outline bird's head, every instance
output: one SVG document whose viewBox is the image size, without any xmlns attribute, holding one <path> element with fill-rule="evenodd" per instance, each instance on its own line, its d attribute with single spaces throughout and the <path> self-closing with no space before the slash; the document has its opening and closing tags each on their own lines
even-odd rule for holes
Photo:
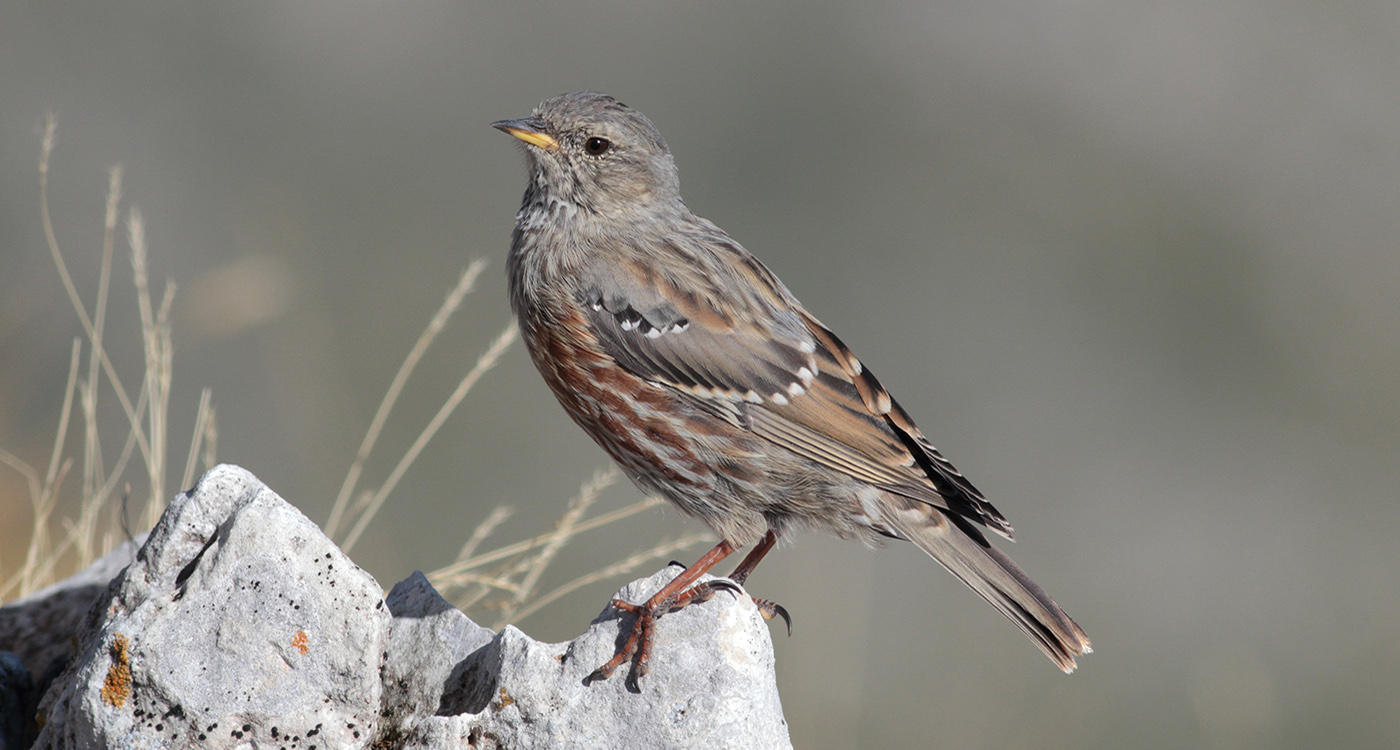
<svg viewBox="0 0 1400 750">
<path fill-rule="evenodd" d="M 669 148 L 647 117 L 610 97 L 593 91 L 560 95 L 542 102 L 530 117 L 494 122 L 493 126 L 523 141 L 532 171 L 530 189 L 547 197 L 577 205 L 591 213 L 606 217 L 642 216 L 680 206 L 679 179 Z"/>
</svg>

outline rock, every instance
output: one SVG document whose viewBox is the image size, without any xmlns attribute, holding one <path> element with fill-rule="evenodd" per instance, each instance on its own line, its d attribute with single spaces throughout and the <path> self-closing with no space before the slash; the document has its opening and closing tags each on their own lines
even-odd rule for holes
<svg viewBox="0 0 1400 750">
<path fill-rule="evenodd" d="M 495 633 L 477 625 L 439 596 L 420 572 L 396 585 L 385 601 L 375 580 L 352 563 L 304 516 L 240 467 L 218 466 L 171 504 L 129 567 L 114 578 L 74 628 L 78 652 L 38 705 L 44 724 L 36 748 L 313 748 L 390 749 L 613 747 L 682 748 L 790 748 L 776 685 L 768 629 L 750 599 L 728 590 L 660 619 L 650 673 L 630 690 L 627 665 L 609 680 L 584 685 L 584 677 L 611 657 L 633 620 L 609 607 L 575 640 L 558 644 L 537 643 L 512 626 Z M 673 566 L 623 588 L 617 596 L 640 603 L 680 572 Z M 0 693 L 10 684 L 22 691 L 29 673 L 12 658 L 0 661 Z"/>
<path fill-rule="evenodd" d="M 457 668 L 494 639 L 496 633 L 476 624 L 440 596 L 420 571 L 416 572 L 392 589 L 386 601 L 393 618 L 389 634 L 386 659 L 382 670 L 384 703 L 383 720 L 388 732 L 401 734 L 424 718 L 434 716 L 439 712 L 449 679 Z"/>
<path fill-rule="evenodd" d="M 112 579 L 134 559 L 137 551 L 146 538 L 144 534 L 121 544 L 77 574 L 0 607 L 0 750 L 10 750 L 30 746 L 38 730 L 35 718 L 38 700 L 75 654 L 78 631 L 94 602 L 106 592 Z"/>
<path fill-rule="evenodd" d="M 36 696 L 33 682 L 29 672 L 16 654 L 6 651 L 0 651 L 0 750 L 16 750 L 27 746 L 27 740 L 33 737 L 34 723 L 32 719 Z"/>
<path fill-rule="evenodd" d="M 0 650 L 14 651 L 31 674 L 39 676 L 41 683 L 46 672 L 50 680 L 60 672 L 73 655 L 74 639 L 86 613 L 96 599 L 106 592 L 109 583 L 133 560 L 146 535 L 124 542 L 80 572 L 68 578 L 0 607 Z"/>
<path fill-rule="evenodd" d="M 130 566 L 111 583 L 109 601 L 92 615 L 80 638 L 80 655 L 44 697 L 39 709 L 46 721 L 36 748 L 145 747 L 365 747 L 376 730 L 380 701 L 379 667 L 390 618 L 375 580 L 352 563 L 313 523 L 242 468 L 224 465 L 205 473 L 194 489 L 175 498 Z"/>
<path fill-rule="evenodd" d="M 436 750 L 440 748 L 587 748 L 610 747 L 682 748 L 791 748 L 776 683 L 769 630 L 750 599 L 723 590 L 710 600 L 670 614 L 659 621 L 650 672 L 639 680 L 638 691 L 629 690 L 627 665 L 610 679 L 586 685 L 583 679 L 612 656 L 633 620 L 608 607 L 582 636 L 563 644 L 540 644 L 510 625 L 493 637 L 446 604 L 419 606 L 442 619 L 433 627 L 439 638 L 391 636 L 391 642 L 437 650 L 417 654 L 416 663 L 453 665 L 444 685 L 439 683 L 440 666 L 422 691 L 395 691 L 386 684 L 385 697 L 409 703 L 386 710 L 400 720 L 385 723 L 386 734 L 403 750 Z M 641 603 L 681 571 L 671 567 L 624 587 L 616 597 Z M 394 630 L 409 626 L 420 633 L 425 625 L 395 609 Z M 412 586 L 424 601 L 437 596 L 413 577 L 394 590 Z M 458 656 L 475 645 L 464 660 Z"/>
</svg>

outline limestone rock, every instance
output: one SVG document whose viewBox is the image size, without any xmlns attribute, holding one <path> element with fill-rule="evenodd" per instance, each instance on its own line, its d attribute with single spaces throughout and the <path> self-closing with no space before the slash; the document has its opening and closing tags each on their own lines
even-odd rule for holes
<svg viewBox="0 0 1400 750">
<path fill-rule="evenodd" d="M 174 499 L 131 565 L 112 582 L 110 601 L 85 624 L 79 655 L 44 697 L 40 707 L 46 723 L 36 748 L 211 747 L 363 748 L 375 734 L 380 703 L 380 665 L 389 616 L 376 581 L 352 563 L 313 523 L 246 471 L 225 464 L 204 475 L 194 489 Z"/>
<path fill-rule="evenodd" d="M 110 582 L 133 560 L 146 535 L 140 535 L 134 540 L 124 542 L 77 574 L 0 607 L 0 650 L 11 651 L 17 655 L 31 674 L 42 681 L 42 676 L 51 671 L 50 679 L 63 669 L 73 654 L 73 641 L 86 613 L 96 599 L 105 593 Z"/>
<path fill-rule="evenodd" d="M 495 638 L 495 632 L 478 625 L 440 596 L 420 571 L 415 573 L 391 589 L 386 602 L 393 617 L 382 672 L 386 732 L 402 734 L 404 730 L 426 717 L 435 716 L 443 706 L 443 697 L 453 673 L 464 663 L 474 663 L 471 657 Z"/>
<path fill-rule="evenodd" d="M 173 502 L 130 564 L 102 588 L 112 569 L 98 570 L 83 581 L 103 591 L 82 616 L 67 610 L 78 651 L 41 700 L 38 748 L 249 748 L 432 750 L 451 748 L 789 748 L 777 687 L 768 628 L 749 598 L 727 590 L 659 620 L 650 673 L 631 688 L 626 665 L 608 680 L 585 684 L 588 673 L 609 659 L 631 625 L 631 617 L 607 607 L 582 636 L 564 644 L 539 643 L 510 625 L 497 634 L 479 626 L 440 597 L 420 572 L 396 585 L 386 601 L 373 578 L 353 564 L 313 523 L 243 469 L 220 465 Z M 12 656 L 0 660 L 0 694 L 34 695 L 27 670 Z M 640 603 L 680 572 L 670 567 L 621 589 L 617 596 Z M 34 716 L 31 709 L 0 711 L 0 736 L 9 748 L 15 722 Z"/>
<path fill-rule="evenodd" d="M 112 579 L 133 560 L 146 535 L 124 542 L 79 573 L 0 607 L 0 750 L 14 750 L 29 746 L 38 731 L 35 719 L 38 700 L 75 655 L 78 631 L 94 602 L 106 592 Z"/>
<path fill-rule="evenodd" d="M 456 625 L 461 640 L 403 639 L 427 648 L 437 648 L 441 658 L 421 652 L 419 662 L 454 664 L 444 686 L 433 676 L 430 690 L 419 693 L 401 692 L 398 699 L 411 701 L 412 711 L 391 711 L 407 720 L 386 728 L 404 750 L 436 750 L 440 748 L 588 748 L 611 747 L 683 748 L 791 748 L 776 684 L 769 631 L 750 599 L 722 590 L 711 600 L 672 613 L 659 620 L 650 671 L 630 689 L 627 664 L 608 680 L 585 684 L 583 679 L 610 658 L 633 620 L 608 607 L 583 635 L 567 643 L 540 644 L 510 625 L 461 660 L 456 657 L 491 633 Z M 641 603 L 681 571 L 671 567 L 622 588 L 617 597 Z M 456 610 L 441 610 L 443 619 L 470 622 Z M 395 629 L 405 621 L 396 608 Z"/>
</svg>

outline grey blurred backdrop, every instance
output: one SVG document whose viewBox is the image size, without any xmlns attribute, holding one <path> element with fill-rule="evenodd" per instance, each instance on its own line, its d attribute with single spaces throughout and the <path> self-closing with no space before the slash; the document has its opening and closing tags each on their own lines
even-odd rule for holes
<svg viewBox="0 0 1400 750">
<path fill-rule="evenodd" d="M 793 637 L 774 631 L 784 706 L 798 747 L 1400 747 L 1400 510 L 1400 250 L 1400 6 L 1392 2 L 1082 3 L 988 2 L 745 3 L 110 3 L 1 1 L 0 12 L 0 445 L 39 466 L 46 462 L 77 322 L 46 252 L 38 213 L 36 164 L 45 112 L 60 117 L 50 190 L 57 231 L 88 304 L 95 294 L 107 167 L 126 165 L 126 197 L 144 211 L 154 276 L 177 281 L 171 463 L 181 464 L 201 386 L 214 388 L 221 459 L 243 465 L 321 522 L 387 383 L 461 268 L 478 256 L 493 264 L 418 373 L 367 471 L 381 478 L 508 317 L 502 266 L 525 172 L 516 143 L 487 126 L 565 90 L 602 89 L 650 115 L 673 147 L 688 203 L 754 251 L 877 372 L 939 447 L 1009 515 L 1021 541 L 1009 551 L 1082 623 L 1097 648 L 1073 677 L 1059 674 L 1015 629 L 909 544 L 876 551 L 810 534 L 770 555 L 749 586 L 794 613 Z M 567 420 L 518 347 L 480 384 L 407 476 L 354 555 L 383 585 L 448 562 L 471 529 L 499 502 L 519 511 L 495 536 L 505 542 L 545 531 L 604 454 Z M 698 526 L 668 508 L 578 538 L 551 573 L 554 584 Z M 117 257 L 108 342 L 131 387 L 140 375 L 135 305 L 123 243 Z M 521 624 L 532 636 L 559 640 L 581 631 L 620 581 L 578 591 Z M 0 466 L 0 562 L 13 571 L 30 517 L 21 479 Z M 603 507 L 635 501 L 636 489 L 615 486 Z"/>
</svg>

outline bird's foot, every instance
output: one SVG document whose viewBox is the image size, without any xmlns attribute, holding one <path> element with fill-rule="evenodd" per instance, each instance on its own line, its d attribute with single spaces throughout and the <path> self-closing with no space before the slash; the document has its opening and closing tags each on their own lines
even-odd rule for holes
<svg viewBox="0 0 1400 750">
<path fill-rule="evenodd" d="M 740 595 L 745 595 L 739 584 L 731 580 L 718 578 L 697 585 L 685 592 L 682 598 L 672 605 L 671 611 L 675 611 L 690 604 L 707 601 L 720 589 L 730 590 Z M 750 597 L 765 621 L 771 621 L 776 617 L 782 619 L 790 637 L 792 632 L 792 620 L 786 609 L 772 600 Z"/>
<path fill-rule="evenodd" d="M 688 605 L 709 600 L 721 589 L 728 589 L 742 595 L 742 588 L 727 579 L 714 579 L 665 596 L 656 596 L 641 605 L 631 603 L 621 599 L 612 600 L 611 607 L 635 616 L 631 631 L 627 639 L 611 659 L 593 672 L 585 680 L 585 684 L 607 679 L 623 664 L 631 660 L 633 666 L 629 682 L 631 688 L 636 689 L 638 679 L 648 673 L 656 622 L 661 616 L 681 609 Z"/>
<path fill-rule="evenodd" d="M 716 578 L 711 580 L 698 584 L 680 593 L 670 605 L 668 613 L 677 611 L 688 605 L 708 601 L 720 590 L 729 590 L 738 595 L 745 595 L 742 589 L 738 584 L 726 579 Z"/>
<path fill-rule="evenodd" d="M 585 685 L 609 678 L 619 666 L 629 661 L 635 661 L 630 682 L 633 687 L 636 683 L 636 679 L 647 671 L 652 641 L 652 632 L 657 616 L 648 605 L 635 605 L 620 599 L 613 599 L 611 606 L 621 611 L 636 615 L 630 634 L 627 639 L 611 659 L 588 675 L 584 681 Z"/>
</svg>

